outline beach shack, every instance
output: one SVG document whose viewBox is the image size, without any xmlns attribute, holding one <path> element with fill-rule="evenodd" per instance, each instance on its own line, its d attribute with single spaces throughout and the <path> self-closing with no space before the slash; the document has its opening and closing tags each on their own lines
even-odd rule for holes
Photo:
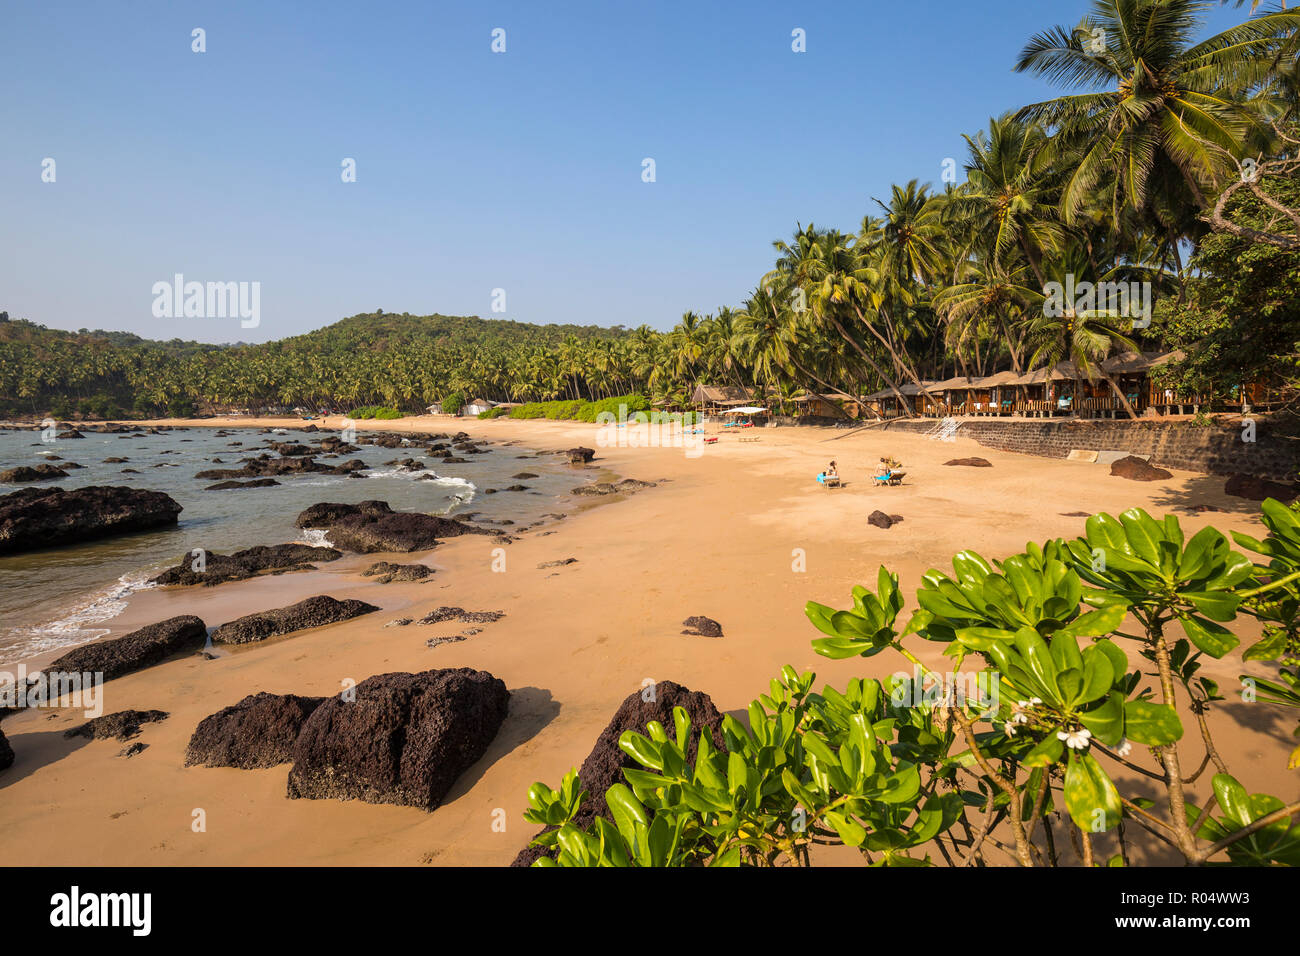
<svg viewBox="0 0 1300 956">
<path fill-rule="evenodd" d="M 940 393 L 934 390 L 934 386 L 938 384 L 935 380 L 922 380 L 920 386 L 910 381 L 899 386 L 899 391 L 907 398 L 911 411 L 918 415 L 942 415 L 943 411 Z"/>
<path fill-rule="evenodd" d="M 476 417 L 477 415 L 494 407 L 496 403 L 486 399 L 480 398 L 476 398 L 462 406 L 459 415 L 462 417 Z"/>
<path fill-rule="evenodd" d="M 706 416 L 717 416 L 729 409 L 754 404 L 754 397 L 749 389 L 737 386 L 712 386 L 698 385 L 692 395 L 690 403 Z"/>
<path fill-rule="evenodd" d="M 944 417 L 953 417 L 968 414 L 967 406 L 970 392 L 975 388 L 979 378 L 968 376 L 958 376 L 935 383 L 933 390 L 939 397 L 939 402 L 942 407 Z"/>
<path fill-rule="evenodd" d="M 1040 368 L 1023 373 L 1006 384 L 1014 394 L 1012 409 L 1014 414 L 1026 417 L 1044 417 L 1052 415 L 1052 407 L 1047 394 L 1051 369 Z"/>
<path fill-rule="evenodd" d="M 808 417 L 841 418 L 846 416 L 853 419 L 863 416 L 867 410 L 865 401 L 843 392 L 832 392 L 821 395 L 805 392 L 792 396 L 789 400 L 797 406 L 797 416 Z"/>
<path fill-rule="evenodd" d="M 898 398 L 892 389 L 886 388 L 866 396 L 862 399 L 881 419 L 890 419 L 900 417 L 903 413 Z"/>
</svg>

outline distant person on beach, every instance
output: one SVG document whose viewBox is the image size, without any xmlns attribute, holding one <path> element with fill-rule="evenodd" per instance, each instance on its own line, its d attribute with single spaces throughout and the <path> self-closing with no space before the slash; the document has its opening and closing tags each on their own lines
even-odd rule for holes
<svg viewBox="0 0 1300 956">
<path fill-rule="evenodd" d="M 837 466 L 835 461 L 831 461 L 825 474 L 827 478 L 838 478 Z"/>
</svg>

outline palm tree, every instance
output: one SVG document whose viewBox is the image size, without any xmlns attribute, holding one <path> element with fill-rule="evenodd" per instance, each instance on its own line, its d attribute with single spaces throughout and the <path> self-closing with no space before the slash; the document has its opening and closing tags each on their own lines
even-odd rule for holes
<svg viewBox="0 0 1300 956">
<path fill-rule="evenodd" d="M 1059 174 L 1047 161 L 1047 137 L 1041 127 L 1007 114 L 989 121 L 988 132 L 965 138 L 970 156 L 965 166 L 968 182 L 945 201 L 943 220 L 962 224 L 985 249 L 995 269 L 1008 267 L 1016 253 L 1022 253 L 1041 286 L 1048 282 L 1042 270 L 1043 251 L 1056 247 L 1061 239 L 1061 228 L 1057 212 Z"/>
<path fill-rule="evenodd" d="M 1057 26 L 1032 38 L 1017 61 L 1016 71 L 1036 73 L 1060 85 L 1093 89 L 1021 108 L 1018 117 L 1058 129 L 1051 160 L 1072 165 L 1063 187 L 1061 207 L 1066 223 L 1072 223 L 1091 195 L 1109 181 L 1113 184 L 1113 212 L 1117 219 L 1125 206 L 1169 237 L 1171 243 L 1201 231 L 1196 217 L 1219 186 L 1236 172 L 1236 161 L 1245 155 L 1247 136 L 1259 123 L 1236 94 L 1257 78 L 1257 67 L 1300 22 L 1298 15 L 1282 12 L 1261 16 L 1196 44 L 1192 39 L 1211 0 L 1093 0 L 1092 11 L 1076 28 Z"/>
<path fill-rule="evenodd" d="M 964 367 L 963 349 L 969 343 L 974 345 L 977 370 L 984 371 L 979 360 L 979 341 L 983 333 L 990 328 L 1000 333 L 1010 355 L 1014 371 L 1021 373 L 1025 333 L 1023 317 L 1042 307 L 1045 297 L 1044 293 L 1025 284 L 1026 273 L 1023 265 L 1006 271 L 992 261 L 977 262 L 968 264 L 966 281 L 948 287 L 935 294 L 934 306 L 946 318 L 948 330 L 947 343 Z"/>
<path fill-rule="evenodd" d="M 1131 320 L 1104 309 L 1076 311 L 1073 303 L 1066 303 L 1061 315 L 1049 315 L 1045 308 L 1030 314 L 1026 327 L 1027 338 L 1034 350 L 1030 360 L 1031 367 L 1052 367 L 1064 360 L 1069 360 L 1076 370 L 1075 391 L 1075 413 L 1078 413 L 1078 399 L 1084 380 L 1099 377 L 1105 380 L 1131 419 L 1136 419 L 1138 415 L 1114 379 L 1101 368 L 1101 362 L 1114 351 L 1141 351 L 1124 326 L 1131 325 Z M 1080 275 L 1085 267 L 1077 261 L 1063 263 L 1061 271 Z M 1122 274 L 1123 267 L 1117 267 L 1101 277 L 1102 281 L 1112 281 Z"/>
</svg>

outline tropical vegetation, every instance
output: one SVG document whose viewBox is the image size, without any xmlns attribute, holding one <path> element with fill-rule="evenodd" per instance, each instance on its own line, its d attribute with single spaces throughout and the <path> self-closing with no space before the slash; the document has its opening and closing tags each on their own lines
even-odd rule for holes
<svg viewBox="0 0 1300 956">
<path fill-rule="evenodd" d="M 1175 516 L 1156 519 L 1140 509 L 1088 517 L 1082 537 L 1028 544 L 1022 553 L 992 562 L 969 549 L 952 557 L 952 573 L 932 569 L 921 578 L 909 617 L 898 577 L 882 566 L 873 589 L 854 587 L 849 609 L 809 602 L 805 613 L 821 634 L 813 650 L 833 660 L 898 653 L 909 668 L 884 681 L 856 678 L 843 689 L 813 690 L 816 675 L 787 667 L 748 708 L 748 721 L 723 717 L 723 748 L 676 707 L 671 728 L 657 722 L 620 736 L 619 747 L 636 764 L 602 796 L 604 812 L 584 827 L 573 821 L 586 795 L 575 770 L 555 789 L 541 782 L 530 788 L 525 819 L 546 829 L 535 839 L 539 866 L 661 866 L 810 865 L 819 846 L 849 845 L 870 865 L 1131 865 L 1177 861 L 1191 865 L 1300 865 L 1300 802 L 1247 791 L 1215 744 L 1209 716 L 1231 696 L 1246 706 L 1300 708 L 1300 513 L 1271 499 L 1263 504 L 1264 540 L 1234 532 L 1235 542 L 1211 526 L 1187 538 Z M 1277 662 L 1277 680 L 1242 673 L 1237 688 L 1222 687 L 1202 669 L 1240 646 L 1233 622 L 1258 621 L 1263 637 L 1242 653 L 1242 660 Z M 933 668 L 921 661 L 925 641 L 951 664 Z M 1204 802 L 1194 802 L 1192 787 L 1208 775 Z M 1300 746 L 1289 764 L 1300 771 Z"/>
</svg>

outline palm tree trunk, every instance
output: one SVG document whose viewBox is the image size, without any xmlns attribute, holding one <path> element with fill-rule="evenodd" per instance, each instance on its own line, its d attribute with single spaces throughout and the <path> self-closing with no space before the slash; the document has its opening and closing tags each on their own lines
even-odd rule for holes
<svg viewBox="0 0 1300 956">
<path fill-rule="evenodd" d="M 1103 372 L 1103 376 L 1114 392 L 1119 399 L 1123 407 L 1130 419 L 1137 420 L 1139 416 L 1118 385 L 1111 376 Z"/>
<path fill-rule="evenodd" d="M 879 366 L 875 361 L 849 334 L 832 311 L 827 314 L 840 334 L 871 367 L 886 384 L 899 400 L 906 412 L 907 418 L 916 417 L 913 410 L 907 402 L 907 397 L 903 395 L 894 381 Z"/>
<path fill-rule="evenodd" d="M 915 383 L 922 394 L 926 393 L 925 387 L 911 366 L 904 362 L 892 346 L 866 318 L 857 304 L 853 303 L 854 310 L 859 320 L 887 349 L 900 369 Z M 901 396 L 892 382 L 887 382 L 894 391 Z M 833 318 L 837 327 L 841 330 L 841 334 L 845 334 L 839 323 Z M 915 417 L 912 413 L 909 408 L 909 417 Z M 850 344 L 857 345 L 854 341 L 850 339 Z"/>
</svg>

